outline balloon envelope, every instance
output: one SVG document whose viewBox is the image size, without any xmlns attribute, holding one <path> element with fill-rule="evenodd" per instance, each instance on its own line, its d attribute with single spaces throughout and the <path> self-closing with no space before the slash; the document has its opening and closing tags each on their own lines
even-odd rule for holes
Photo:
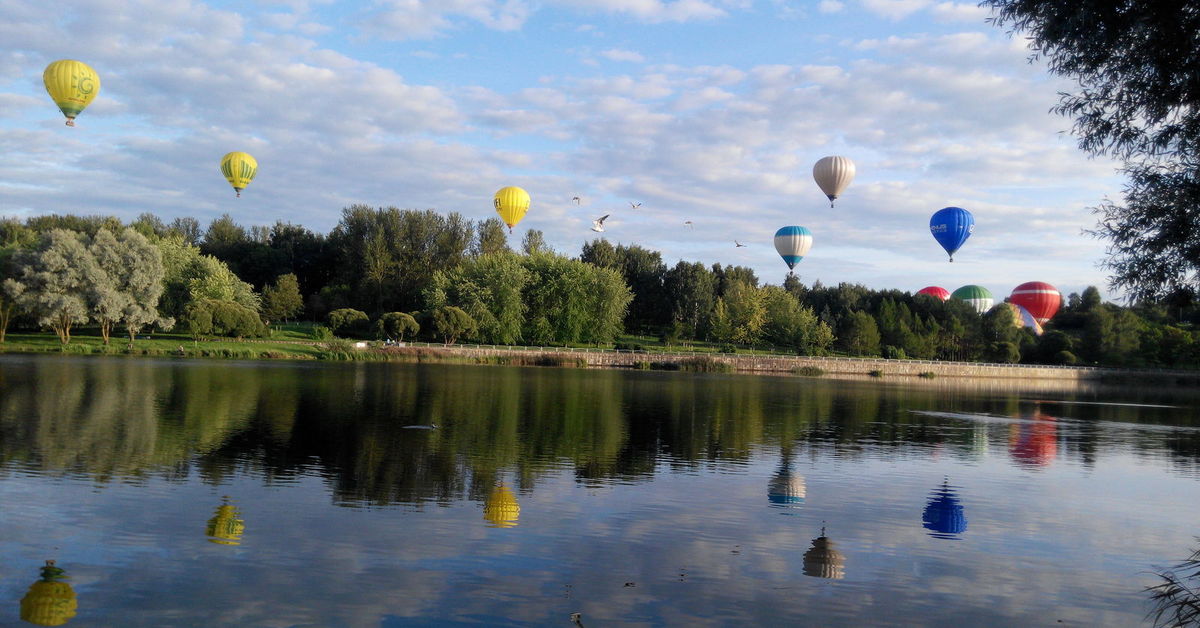
<svg viewBox="0 0 1200 628">
<path fill-rule="evenodd" d="M 70 59 L 54 61 L 46 67 L 43 74 L 44 85 L 50 96 L 66 117 L 68 126 L 74 126 L 74 118 L 94 100 L 100 88 L 100 80 L 94 69 L 82 62 Z"/>
<path fill-rule="evenodd" d="M 974 220 L 972 214 L 964 209 L 956 207 L 946 207 L 934 213 L 930 220 L 930 229 L 934 238 L 947 252 L 950 257 L 950 261 L 953 261 L 953 255 L 963 244 L 973 232 L 974 226 Z"/>
<path fill-rule="evenodd" d="M 484 518 L 488 523 L 488 527 L 501 528 L 508 528 L 515 527 L 518 523 L 520 508 L 514 494 L 507 486 L 500 485 L 495 487 L 485 500 L 484 507 Z"/>
<path fill-rule="evenodd" d="M 497 212 L 510 230 L 521 221 L 528 209 L 531 202 L 529 194 L 522 188 L 514 186 L 508 186 L 497 191 L 494 197 L 494 205 Z"/>
<path fill-rule="evenodd" d="M 959 498 L 950 488 L 948 484 L 944 484 L 940 489 L 934 491 L 923 513 L 923 527 L 931 531 L 930 535 L 939 538 L 953 538 L 967 530 L 967 523 L 963 507 L 959 502 Z"/>
<path fill-rule="evenodd" d="M 947 300 L 951 297 L 951 293 L 944 288 L 937 286 L 928 286 L 918 291 L 917 294 L 921 294 L 931 296 L 939 299 L 943 301 Z"/>
<path fill-rule="evenodd" d="M 800 262 L 810 249 L 812 244 L 812 234 L 808 229 L 802 226 L 786 226 L 779 229 L 774 236 L 774 244 L 777 251 L 791 270 Z"/>
<path fill-rule="evenodd" d="M 1025 327 L 1030 329 L 1037 335 L 1042 335 L 1043 329 L 1041 325 L 1028 310 L 1012 302 L 1001 303 L 1001 305 L 1009 307 L 1013 314 L 1014 326 L 1020 328 Z"/>
<path fill-rule="evenodd" d="M 1044 324 L 1053 317 L 1061 306 L 1062 298 L 1061 293 L 1053 286 L 1044 282 L 1033 281 L 1021 284 L 1014 289 L 1010 297 L 1010 301 L 1028 311 L 1039 324 Z"/>
<path fill-rule="evenodd" d="M 220 168 L 224 176 L 235 190 L 236 195 L 240 197 L 240 192 L 255 178 L 257 171 L 257 161 L 246 152 L 234 151 L 223 156 L 220 164 Z"/>
<path fill-rule="evenodd" d="M 981 314 L 986 312 L 992 308 L 994 301 L 992 294 L 986 288 L 976 285 L 966 285 L 956 290 L 951 294 L 952 298 L 965 301 L 971 304 L 976 311 Z"/>
<path fill-rule="evenodd" d="M 846 157 L 838 156 L 826 156 L 817 161 L 813 168 L 813 176 L 815 181 L 831 202 L 831 208 L 833 202 L 845 189 L 853 179 L 856 173 L 856 167 L 853 161 Z"/>
</svg>

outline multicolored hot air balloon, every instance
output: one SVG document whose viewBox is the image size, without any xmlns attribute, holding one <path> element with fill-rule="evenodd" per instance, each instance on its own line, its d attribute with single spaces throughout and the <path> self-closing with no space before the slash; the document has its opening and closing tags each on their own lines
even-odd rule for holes
<svg viewBox="0 0 1200 628">
<path fill-rule="evenodd" d="M 1013 314 L 1014 326 L 1018 328 L 1026 327 L 1032 330 L 1038 336 L 1042 335 L 1043 329 L 1041 325 L 1028 310 L 1021 306 L 1011 302 L 1005 302 L 996 307 L 1004 306 L 1010 308 Z"/>
<path fill-rule="evenodd" d="M 488 527 L 501 528 L 516 527 L 520 512 L 520 507 L 511 489 L 504 485 L 497 485 L 485 500 L 484 509 L 484 518 L 488 523 Z"/>
<path fill-rule="evenodd" d="M 44 70 L 43 79 L 46 90 L 67 119 L 66 126 L 74 126 L 74 120 L 94 99 L 100 90 L 100 80 L 96 72 L 85 63 L 75 60 L 58 60 L 49 64 Z"/>
<path fill-rule="evenodd" d="M 774 235 L 774 246 L 791 271 L 797 265 L 810 249 L 812 245 L 812 234 L 808 229 L 802 226 L 786 226 L 779 229 Z"/>
<path fill-rule="evenodd" d="M 803 573 L 809 576 L 833 579 L 842 579 L 845 575 L 845 555 L 836 549 L 834 543 L 824 534 L 826 529 L 822 528 L 820 537 L 812 540 L 812 545 L 803 556 Z"/>
<path fill-rule="evenodd" d="M 937 286 L 928 286 L 918 291 L 917 294 L 926 295 L 931 296 L 940 300 L 945 301 L 951 297 L 951 293 L 944 288 Z"/>
<path fill-rule="evenodd" d="M 974 226 L 974 219 L 970 211 L 957 207 L 946 207 L 935 212 L 930 220 L 930 229 L 934 238 L 947 252 L 952 263 L 954 253 L 961 247 L 973 232 Z"/>
<path fill-rule="evenodd" d="M 938 538 L 955 538 L 967 530 L 967 521 L 964 514 L 964 510 L 957 496 L 946 480 L 941 488 L 934 491 L 923 512 L 923 527 L 931 531 L 929 535 Z"/>
<path fill-rule="evenodd" d="M 832 208 L 834 206 L 834 202 L 851 182 L 856 175 L 856 167 L 853 161 L 846 157 L 838 156 L 826 156 L 817 161 L 813 168 L 813 177 L 817 184 L 830 200 Z"/>
<path fill-rule="evenodd" d="M 236 196 L 240 198 L 240 192 L 255 178 L 257 171 L 257 162 L 252 156 L 245 152 L 235 151 L 225 154 L 221 161 L 220 170 L 235 190 Z"/>
<path fill-rule="evenodd" d="M 530 206 L 531 200 L 529 195 L 524 189 L 514 186 L 508 186 L 496 191 L 494 198 L 494 207 L 501 218 L 509 228 L 511 233 L 513 227 L 521 221 Z"/>
<path fill-rule="evenodd" d="M 1045 282 L 1034 281 L 1021 284 L 1014 289 L 1010 297 L 1010 301 L 1028 311 L 1039 324 L 1043 325 L 1055 315 L 1062 303 L 1062 294 L 1053 286 Z"/>
<path fill-rule="evenodd" d="M 806 497 L 806 482 L 804 476 L 793 473 L 788 467 L 784 467 L 772 477 L 768 487 L 768 499 L 769 503 L 776 506 L 797 507 L 804 504 Z"/>
<path fill-rule="evenodd" d="M 20 619 L 39 626 L 60 626 L 65 624 L 77 614 L 77 596 L 70 584 L 64 581 L 66 577 L 64 570 L 55 566 L 55 561 L 47 560 L 41 571 L 40 579 L 31 585 L 24 597 L 20 601 Z"/>
<path fill-rule="evenodd" d="M 950 297 L 968 302 L 978 313 L 983 314 L 992 308 L 994 303 L 993 295 L 986 288 L 976 285 L 966 285 L 954 291 Z"/>
</svg>

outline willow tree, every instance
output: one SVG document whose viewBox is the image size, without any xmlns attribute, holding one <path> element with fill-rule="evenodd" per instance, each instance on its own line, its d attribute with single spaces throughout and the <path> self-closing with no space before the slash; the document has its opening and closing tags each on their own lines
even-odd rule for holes
<svg viewBox="0 0 1200 628">
<path fill-rule="evenodd" d="M 4 280 L 4 291 L 13 299 L 19 309 L 33 316 L 38 324 L 54 329 L 62 345 L 69 344 L 73 325 L 89 322 L 89 309 L 88 296 L 100 271 L 92 254 L 84 243 L 81 234 L 63 229 L 52 229 L 44 234 L 35 247 L 16 256 L 17 277 Z"/>
</svg>

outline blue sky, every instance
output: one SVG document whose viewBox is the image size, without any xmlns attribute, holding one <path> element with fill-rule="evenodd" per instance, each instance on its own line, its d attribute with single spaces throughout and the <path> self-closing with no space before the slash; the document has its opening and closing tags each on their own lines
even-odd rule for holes
<svg viewBox="0 0 1200 628">
<path fill-rule="evenodd" d="M 351 203 L 457 212 L 474 221 L 492 217 L 491 195 L 505 185 L 522 185 L 534 202 L 510 241 L 517 247 L 525 228 L 541 229 L 555 250 L 577 256 L 594 218 L 611 213 L 604 238 L 659 250 L 669 266 L 681 260 L 751 266 L 765 282 L 780 283 L 787 271 L 770 239 L 779 226 L 800 224 L 814 232 L 814 246 L 796 270 L 803 280 L 909 290 L 980 283 L 1002 298 L 1023 281 L 1048 281 L 1067 294 L 1095 284 L 1105 292 L 1104 243 L 1081 233 L 1096 223 L 1088 208 L 1120 195 L 1113 162 L 1079 153 L 1068 120 L 1048 113 L 1067 84 L 1029 62 L 1025 43 L 986 23 L 987 13 L 970 3 L 906 0 L 791 2 L 780 0 L 425 0 L 235 2 L 88 0 L 77 1 L 9 0 L 0 5 L 0 215 L 21 217 L 45 213 L 194 216 L 204 224 L 226 212 L 245 225 L 290 221 L 327 233 Z M 83 59 L 101 74 L 102 91 L 72 129 L 66 127 L 40 83 L 44 65 L 58 58 Z M 966 207 L 976 215 L 976 232 L 950 264 L 927 230 L 929 215 L 947 205 Z M 859 174 L 832 211 L 811 178 L 812 163 L 834 153 L 854 158 Z M 219 158 L 231 150 L 245 150 L 259 159 L 259 176 L 238 200 L 218 170 Z"/>
</svg>

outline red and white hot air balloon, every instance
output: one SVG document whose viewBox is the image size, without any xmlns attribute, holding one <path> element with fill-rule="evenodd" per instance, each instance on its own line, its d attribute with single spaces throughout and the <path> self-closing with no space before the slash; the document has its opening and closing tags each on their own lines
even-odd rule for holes
<svg viewBox="0 0 1200 628">
<path fill-rule="evenodd" d="M 921 294 L 931 296 L 943 301 L 950 299 L 951 294 L 947 289 L 937 286 L 928 286 L 918 291 L 917 294 Z"/>
<path fill-rule="evenodd" d="M 1062 295 L 1055 287 L 1045 282 L 1034 281 L 1021 284 L 1014 289 L 1010 297 L 1011 302 L 1026 309 L 1040 325 L 1045 325 L 1056 313 L 1062 304 Z"/>
</svg>

